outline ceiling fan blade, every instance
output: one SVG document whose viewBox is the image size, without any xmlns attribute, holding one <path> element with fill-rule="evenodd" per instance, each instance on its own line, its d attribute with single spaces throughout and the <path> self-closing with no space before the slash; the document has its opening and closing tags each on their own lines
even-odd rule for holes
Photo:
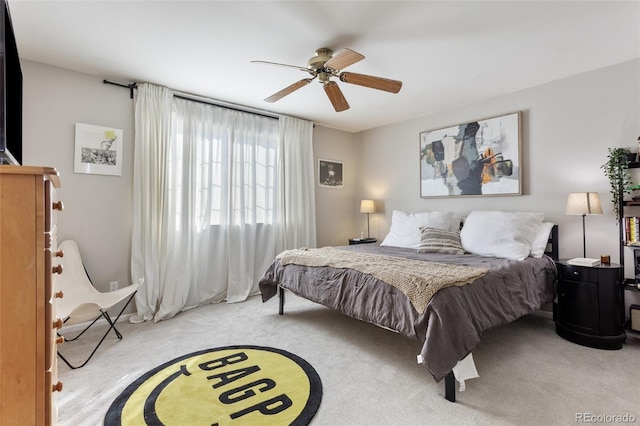
<svg viewBox="0 0 640 426">
<path fill-rule="evenodd" d="M 341 70 L 351 65 L 364 59 L 365 57 L 361 54 L 350 49 L 346 48 L 339 52 L 326 62 L 325 66 L 335 70 Z"/>
<path fill-rule="evenodd" d="M 251 63 L 255 63 L 271 65 L 295 68 L 299 70 L 307 72 L 309 70 L 305 67 L 300 66 L 285 64 L 272 62 L 255 60 L 254 61 L 250 61 Z"/>
<path fill-rule="evenodd" d="M 324 84 L 324 89 L 332 104 L 336 112 L 340 112 L 349 109 L 350 107 L 342 92 L 337 83 L 330 81 Z"/>
<path fill-rule="evenodd" d="M 265 99 L 264 101 L 273 103 L 310 83 L 313 79 L 303 79 L 285 88 Z"/>
<path fill-rule="evenodd" d="M 356 73 L 344 72 L 339 77 L 341 81 L 348 83 L 385 91 L 393 93 L 398 93 L 402 86 L 402 82 L 395 80 L 378 77 Z"/>
</svg>

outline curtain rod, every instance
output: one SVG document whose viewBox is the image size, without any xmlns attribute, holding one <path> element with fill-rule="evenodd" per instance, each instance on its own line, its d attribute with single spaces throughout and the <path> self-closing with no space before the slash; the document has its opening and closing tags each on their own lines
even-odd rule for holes
<svg viewBox="0 0 640 426">
<path fill-rule="evenodd" d="M 278 119 L 280 115 L 271 112 L 238 105 L 208 98 L 189 93 L 176 91 L 172 89 L 174 96 L 178 98 L 202 103 L 226 108 L 242 112 L 247 112 L 266 117 Z M 133 99 L 133 90 L 138 88 L 138 83 L 136 82 L 125 84 L 114 82 L 104 79 L 102 83 L 127 88 L 130 90 L 130 98 Z"/>
<path fill-rule="evenodd" d="M 130 90 L 130 99 L 133 99 L 133 90 L 137 88 L 138 84 L 135 82 L 126 85 L 120 83 L 114 82 L 104 79 L 103 82 L 105 84 L 109 84 L 127 88 Z"/>
<path fill-rule="evenodd" d="M 278 119 L 280 115 L 266 111 L 243 106 L 239 105 L 216 100 L 187 93 L 180 92 L 174 91 L 174 97 L 181 99 L 202 103 L 210 105 L 219 106 L 225 108 L 242 112 L 246 112 L 265 117 L 270 118 Z"/>
</svg>

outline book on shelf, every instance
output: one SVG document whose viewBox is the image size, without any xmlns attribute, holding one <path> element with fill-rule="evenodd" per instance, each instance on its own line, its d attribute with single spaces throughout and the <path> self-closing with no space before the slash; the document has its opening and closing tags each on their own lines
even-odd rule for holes
<svg viewBox="0 0 640 426">
<path fill-rule="evenodd" d="M 625 245 L 636 245 L 640 246 L 640 217 L 634 217 L 626 216 L 623 219 L 624 231 Z"/>
<path fill-rule="evenodd" d="M 595 266 L 601 264 L 600 259 L 588 258 L 572 258 L 574 259 L 569 259 L 566 263 L 570 265 L 579 266 Z"/>
</svg>

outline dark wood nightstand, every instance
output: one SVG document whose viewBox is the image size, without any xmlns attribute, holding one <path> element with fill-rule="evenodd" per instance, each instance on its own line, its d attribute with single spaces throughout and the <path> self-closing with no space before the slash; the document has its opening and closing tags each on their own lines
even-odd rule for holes
<svg viewBox="0 0 640 426">
<path fill-rule="evenodd" d="M 620 349 L 626 338 L 624 331 L 623 280 L 623 266 L 618 264 L 600 265 L 590 267 L 570 265 L 564 259 L 556 262 L 558 270 L 558 284 L 556 301 L 554 303 L 554 316 L 557 334 L 570 341 L 586 346 L 603 349 Z"/>
<path fill-rule="evenodd" d="M 354 238 L 347 240 L 349 241 L 349 245 L 364 244 L 374 243 L 378 241 L 377 240 L 376 238 Z"/>
</svg>

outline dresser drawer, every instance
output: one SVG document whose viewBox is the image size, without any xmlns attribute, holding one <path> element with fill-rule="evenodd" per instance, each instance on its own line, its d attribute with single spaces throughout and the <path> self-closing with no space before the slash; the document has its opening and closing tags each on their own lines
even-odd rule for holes
<svg viewBox="0 0 640 426">
<path fill-rule="evenodd" d="M 45 232 L 50 233 L 55 226 L 57 221 L 57 213 L 61 212 L 64 208 L 62 201 L 59 200 L 57 196 L 57 192 L 53 184 L 50 180 L 46 180 L 44 184 L 45 184 L 45 200 L 46 210 L 45 219 Z"/>
</svg>

